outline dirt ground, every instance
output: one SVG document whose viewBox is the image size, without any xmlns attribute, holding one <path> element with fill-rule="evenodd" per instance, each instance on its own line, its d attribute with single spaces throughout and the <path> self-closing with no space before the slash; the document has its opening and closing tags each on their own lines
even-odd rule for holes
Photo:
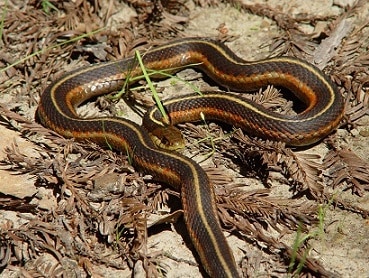
<svg viewBox="0 0 369 278">
<path fill-rule="evenodd" d="M 131 54 L 136 46 L 145 47 L 148 42 L 164 42 L 174 37 L 210 37 L 223 40 L 239 56 L 247 60 L 258 60 L 274 55 L 294 55 L 315 64 L 330 75 L 348 101 L 345 123 L 327 140 L 308 148 L 283 151 L 286 160 L 280 163 L 267 162 L 268 167 L 267 187 L 254 168 L 250 175 L 240 175 L 241 166 L 231 163 L 226 151 L 227 142 L 216 147 L 221 153 L 203 161 L 210 151 L 208 144 L 198 148 L 188 147 L 186 152 L 210 172 L 218 165 L 224 175 L 220 180 L 229 186 L 218 185 L 217 190 L 220 212 L 227 238 L 243 276 L 258 277 L 369 277 L 369 185 L 369 92 L 368 88 L 369 44 L 369 2 L 349 0 L 323 1 L 277 0 L 239 1 L 185 1 L 180 5 L 175 1 L 149 2 L 133 1 L 64 1 L 64 6 L 56 1 L 32 1 L 0 0 L 1 14 L 0 69 L 1 92 L 0 107 L 1 160 L 0 177 L 0 277 L 7 277 L 187 277 L 204 277 L 205 273 L 190 243 L 182 218 L 175 223 L 151 225 L 180 207 L 178 195 L 166 186 L 154 182 L 148 177 L 135 172 L 125 158 L 113 152 L 63 139 L 35 124 L 34 115 L 40 95 L 47 85 L 61 74 L 85 64 L 121 58 Z M 300 231 L 297 219 L 273 225 L 268 220 L 258 223 L 257 219 L 238 233 L 223 213 L 226 195 L 241 186 L 242 196 L 284 208 L 298 204 L 302 215 L 306 214 L 306 229 L 301 232 L 310 239 L 298 246 L 309 259 L 302 271 L 288 269 L 293 257 L 285 250 L 292 250 Z M 333 198 L 313 198 L 315 187 L 310 185 L 311 179 L 305 184 L 294 174 L 290 157 L 310 162 L 295 170 L 305 174 L 312 168 L 318 182 L 328 188 L 326 196 Z M 107 114 L 122 110 L 125 116 L 139 122 L 141 117 L 126 108 L 125 102 L 118 102 L 116 109 L 102 100 L 100 104 L 88 103 L 79 112 L 85 115 Z M 121 198 L 133 205 L 127 205 L 132 217 L 134 232 L 121 241 L 112 227 L 124 218 L 124 213 L 120 212 Z M 164 99 L 180 91 L 189 92 L 186 86 L 171 79 L 156 83 Z M 191 69 L 177 75 L 203 89 L 216 88 L 214 84 Z M 90 41 L 84 38 L 66 44 L 62 42 L 101 28 L 107 28 Z M 71 9 L 76 6 L 87 10 L 85 17 L 73 18 L 67 16 L 69 2 Z M 184 125 L 186 140 L 192 143 L 196 141 L 197 126 Z M 168 8 L 172 2 L 175 8 L 159 10 L 164 19 L 157 21 L 150 18 L 158 4 Z M 101 187 L 114 187 L 115 192 L 109 191 L 109 200 L 100 195 L 106 191 Z M 253 228 L 262 230 L 269 240 L 251 233 Z M 303 189 L 298 195 L 292 188 L 296 184 Z M 217 136 L 222 133 L 217 125 L 212 131 Z M 55 35 L 50 24 L 59 24 Z M 27 25 L 27 21 L 38 22 L 35 26 Z M 40 4 L 51 3 L 49 10 Z M 252 151 L 262 153 L 262 146 Z M 256 209 L 252 203 L 246 210 Z M 113 206 L 114 214 L 106 213 Z M 86 219 L 90 213 L 93 220 Z"/>
</svg>

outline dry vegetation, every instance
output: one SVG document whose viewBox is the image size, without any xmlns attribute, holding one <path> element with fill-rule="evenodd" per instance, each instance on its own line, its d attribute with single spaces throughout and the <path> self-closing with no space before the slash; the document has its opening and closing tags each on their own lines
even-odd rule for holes
<svg viewBox="0 0 369 278">
<path fill-rule="evenodd" d="M 123 4 L 118 1 L 25 1 L 1 1 L 0 74 L 0 92 L 7 97 L 0 101 L 1 124 L 11 130 L 19 131 L 20 136 L 34 143 L 33 148 L 37 155 L 32 156 L 25 152 L 15 143 L 2 146 L 7 156 L 1 161 L 2 168 L 18 175 L 36 176 L 35 185 L 49 191 L 56 203 L 48 209 L 39 205 L 41 193 L 21 198 L 0 192 L 0 213 L 17 212 L 17 222 L 2 217 L 0 224 L 0 271 L 14 271 L 23 277 L 60 276 L 72 277 L 103 276 L 93 265 L 102 265 L 116 269 L 134 268 L 140 260 L 147 277 L 162 276 L 166 271 L 166 265 L 162 263 L 163 254 L 147 251 L 147 238 L 160 224 L 177 218 L 179 194 L 134 170 L 125 156 L 92 144 L 80 143 L 65 139 L 34 122 L 33 114 L 40 94 L 49 82 L 61 74 L 83 64 L 118 59 L 130 55 L 133 51 L 180 36 L 185 36 L 190 12 L 184 1 L 177 0 L 149 1 L 131 0 L 125 1 L 134 13 L 127 21 L 113 22 L 112 15 Z M 368 113 L 369 20 L 357 26 L 349 21 L 367 2 L 358 0 L 353 6 L 342 7 L 339 15 L 330 17 L 302 15 L 294 17 L 266 4 L 247 4 L 234 0 L 229 2 L 243 12 L 270 18 L 278 26 L 280 35 L 269 45 L 271 55 L 289 55 L 301 57 L 316 64 L 332 77 L 347 100 L 346 116 L 339 133 L 333 134 L 324 140 L 327 150 L 322 157 L 313 153 L 300 152 L 285 147 L 283 143 L 263 141 L 214 123 L 207 125 L 184 124 L 184 133 L 188 141 L 193 142 L 205 137 L 221 139 L 204 141 L 188 146 L 190 153 L 205 153 L 216 150 L 210 159 L 221 171 L 212 167 L 208 172 L 216 186 L 219 215 L 225 229 L 239 238 L 255 245 L 268 255 L 269 260 L 257 262 L 245 254 L 241 264 L 244 275 L 252 276 L 262 263 L 265 274 L 278 276 L 288 272 L 300 276 L 332 276 L 341 274 L 326 270 L 320 262 L 305 256 L 310 244 L 306 241 L 296 247 L 283 243 L 278 239 L 285 234 L 300 232 L 307 234 L 319 221 L 318 207 L 333 206 L 367 218 L 369 211 L 349 201 L 366 195 L 369 187 L 369 162 L 351 150 L 348 143 L 351 133 Z M 292 105 L 275 88 L 268 88 L 263 92 L 253 96 L 254 100 L 283 113 L 290 113 Z M 238 174 L 261 180 L 265 187 L 257 189 L 241 188 L 232 176 L 223 176 L 226 169 L 235 169 Z M 270 194 L 274 179 L 290 186 L 291 196 L 281 199 Z M 157 222 L 148 224 L 148 216 L 164 206 L 170 206 L 172 214 Z M 98 99 L 94 105 L 114 112 L 114 102 L 108 99 Z M 316 28 L 315 34 L 308 34 L 299 27 L 302 23 L 317 27 L 319 22 L 326 22 L 325 28 Z M 192 4 L 204 7 L 216 5 L 218 1 L 203 0 Z M 228 41 L 236 39 L 227 33 L 219 32 L 218 40 Z M 337 191 L 347 191 L 348 200 L 341 196 Z M 297 265 L 302 261 L 302 269 Z"/>
</svg>

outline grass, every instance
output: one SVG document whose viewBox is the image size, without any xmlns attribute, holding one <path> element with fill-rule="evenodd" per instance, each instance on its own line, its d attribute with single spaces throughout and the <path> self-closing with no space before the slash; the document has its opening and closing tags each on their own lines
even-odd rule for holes
<svg viewBox="0 0 369 278">
<path fill-rule="evenodd" d="M 97 33 L 101 32 L 104 28 L 100 28 L 100 29 L 95 30 L 81 35 L 62 42 L 51 46 L 32 53 L 21 59 L 20 59 L 4 68 L 0 69 L 0 73 L 7 71 L 7 70 L 20 64 L 25 62 L 33 57 L 41 54 L 54 48 L 59 47 L 72 42 L 78 41 L 84 38 L 89 37 Z"/>
<path fill-rule="evenodd" d="M 163 123 L 169 126 L 170 122 L 169 116 L 168 116 L 156 89 L 151 79 L 151 76 L 161 76 L 166 77 L 183 82 L 191 88 L 195 92 L 201 95 L 201 92 L 198 87 L 195 86 L 189 82 L 179 78 L 172 74 L 167 72 L 176 72 L 184 68 L 196 66 L 198 64 L 192 64 L 185 67 L 171 68 L 164 70 L 166 71 L 160 70 L 153 70 L 146 68 L 143 62 L 142 57 L 139 51 L 135 51 L 135 57 L 138 62 L 142 72 L 142 75 L 131 77 L 128 72 L 125 83 L 122 87 L 122 91 L 117 94 L 113 97 L 116 99 L 120 98 L 126 91 L 128 84 L 133 83 L 144 78 L 146 81 L 152 94 L 154 101 L 158 108 L 163 118 Z"/>
<path fill-rule="evenodd" d="M 153 97 L 156 104 L 163 117 L 163 121 L 165 124 L 169 124 L 170 122 L 169 116 L 167 114 L 155 87 L 151 81 L 151 79 L 143 63 L 142 58 L 138 50 L 135 53 L 135 57 L 136 57 L 140 66 L 144 77 L 146 81 L 147 82 Z"/>
<path fill-rule="evenodd" d="M 58 8 L 53 5 L 50 1 L 46 0 L 42 0 L 41 3 L 42 8 L 45 13 L 48 14 L 49 14 L 51 10 L 58 11 L 59 11 Z"/>
<path fill-rule="evenodd" d="M 324 234 L 325 220 L 326 212 L 329 206 L 332 204 L 334 196 L 327 204 L 319 206 L 317 215 L 318 219 L 318 227 L 309 233 L 304 235 L 300 226 L 297 231 L 295 239 L 293 243 L 292 250 L 293 250 L 288 270 L 288 273 L 294 273 L 294 277 L 299 275 L 304 267 L 305 261 L 310 249 L 305 250 L 304 255 L 303 253 L 302 259 L 298 260 L 298 251 L 300 247 L 304 245 L 306 241 L 313 238 L 318 239 L 323 239 Z"/>
</svg>

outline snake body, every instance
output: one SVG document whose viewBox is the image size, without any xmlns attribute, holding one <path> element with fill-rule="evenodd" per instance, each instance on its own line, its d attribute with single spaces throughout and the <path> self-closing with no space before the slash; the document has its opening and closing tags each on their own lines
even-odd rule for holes
<svg viewBox="0 0 369 278">
<path fill-rule="evenodd" d="M 200 113 L 204 113 L 206 118 L 223 121 L 244 129 L 261 137 L 276 140 L 281 140 L 291 145 L 309 145 L 319 140 L 330 133 L 336 128 L 343 116 L 344 104 L 342 97 L 330 80 L 316 67 L 295 58 L 281 57 L 255 62 L 247 62 L 239 58 L 223 44 L 206 38 L 188 38 L 176 40 L 148 51 L 142 57 L 145 67 L 153 70 L 175 72 L 175 68 L 192 66 L 201 70 L 223 87 L 231 90 L 246 91 L 254 90 L 269 84 L 284 87 L 293 92 L 307 107 L 304 111 L 294 116 L 284 116 L 268 111 L 260 106 L 232 95 L 223 93 L 206 93 L 202 96 L 192 95 L 177 97 L 165 103 L 172 124 L 187 121 L 196 121 L 200 119 Z M 217 215 L 213 186 L 204 170 L 192 160 L 182 155 L 155 147 L 146 131 L 140 126 L 130 120 L 112 117 L 85 119 L 77 115 L 75 108 L 92 97 L 119 90 L 125 85 L 126 79 L 140 76 L 142 71 L 135 58 L 131 57 L 122 60 L 98 64 L 78 69 L 63 76 L 49 85 L 41 96 L 36 116 L 42 124 L 66 137 L 73 137 L 79 140 L 87 140 L 111 147 L 130 156 L 134 165 L 141 170 L 170 185 L 180 192 L 187 230 L 204 268 L 211 277 L 239 277 L 238 269 L 231 251 L 222 232 Z M 146 116 L 156 125 L 161 125 L 157 109 L 152 109 Z"/>
</svg>

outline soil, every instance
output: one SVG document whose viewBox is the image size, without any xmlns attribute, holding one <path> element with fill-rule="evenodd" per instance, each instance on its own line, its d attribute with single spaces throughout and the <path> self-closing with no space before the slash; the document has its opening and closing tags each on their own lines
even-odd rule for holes
<svg viewBox="0 0 369 278">
<path fill-rule="evenodd" d="M 364 3 L 348 17 L 345 7 L 354 6 L 354 0 L 329 1 L 271 0 L 245 1 L 241 3 L 256 8 L 248 10 L 231 3 L 222 3 L 210 5 L 205 1 L 186 1 L 186 22 L 173 24 L 178 36 L 227 38 L 227 45 L 239 56 L 247 60 L 257 60 L 270 57 L 271 47 L 282 32 L 278 15 L 287 15 L 294 19 L 299 29 L 314 38 L 323 37 L 329 38 L 329 33 L 324 31 L 346 16 L 352 30 L 368 30 L 369 3 Z M 34 115 L 39 97 L 46 85 L 61 74 L 39 68 L 41 64 L 25 60 L 15 67 L 0 72 L 2 96 L 1 100 L 3 121 L 0 121 L 1 147 L 0 189 L 1 195 L 0 226 L 3 230 L 10 221 L 13 230 L 40 215 L 17 209 L 9 209 L 10 203 L 15 200 L 26 206 L 33 205 L 50 216 L 59 208 L 65 188 L 57 190 L 48 185 L 40 184 L 37 175 L 27 170 L 23 160 L 24 171 L 15 167 L 8 155 L 16 148 L 23 156 L 38 160 L 46 159 L 38 143 L 44 137 L 45 133 L 28 135 L 21 131 L 34 122 Z M 306 234 L 311 235 L 307 256 L 315 260 L 335 277 L 369 277 L 369 223 L 364 214 L 344 206 L 323 204 L 325 216 L 322 229 L 316 224 L 310 225 Z M 205 275 L 188 238 L 181 217 L 178 222 L 154 228 L 147 238 L 146 251 L 165 271 L 165 277 L 201 277 Z M 242 273 L 257 277 L 289 277 L 288 266 L 282 249 L 277 252 L 264 251 L 269 247 L 259 241 L 228 232 L 224 231 L 238 264 L 255 267 Z M 7 235 L 4 229 L 0 238 L 4 242 L 0 247 L 8 246 L 11 250 L 8 261 L 2 265 L 1 261 L 7 261 L 0 251 L 0 277 L 35 277 L 52 273 L 50 268 L 57 265 L 59 259 L 52 252 L 35 250 L 24 245 L 10 248 L 4 241 Z M 85 264 L 81 257 L 74 259 L 70 255 L 63 257 L 63 268 L 74 268 L 74 277 L 151 277 L 145 260 L 126 260 L 124 269 L 88 257 L 89 262 Z M 349 128 L 344 124 L 334 135 L 342 148 L 347 148 L 360 158 L 361 163 L 369 163 L 369 142 L 368 135 L 369 117 L 367 112 Z M 106 5 L 113 5 L 115 10 L 110 12 L 105 25 L 112 29 L 130 16 L 137 17 L 140 11 L 132 0 L 128 5 L 123 1 L 101 1 L 100 5 L 102 12 L 110 9 Z M 9 26 L 5 22 L 26 9 L 30 16 L 48 16 L 32 1 L 0 1 L 3 12 L 3 26 Z M 331 190 L 353 208 L 359 207 L 362 211 L 369 211 L 368 181 L 361 181 L 364 189 L 359 196 L 343 186 L 338 186 Z M 6 45 L 14 31 L 4 28 L 0 53 L 1 68 L 9 65 L 9 61 L 16 61 L 22 58 Z M 270 183 L 273 198 L 291 198 L 292 192 L 280 173 L 273 173 Z M 245 184 L 248 190 L 258 190 L 266 187 L 255 177 L 247 178 L 234 171 L 229 171 L 234 185 Z M 320 163 L 329 151 L 329 144 L 323 142 L 305 150 L 293 150 L 300 155 L 318 155 Z M 266 231 L 288 246 L 293 246 L 299 229 L 285 232 L 277 233 L 271 230 Z M 187 80 L 195 80 L 195 84 L 201 88 L 216 88 L 215 84 L 205 83 L 194 70 L 178 73 Z M 156 85 L 163 90 L 163 99 L 186 87 L 181 85 L 171 86 L 174 80 L 165 80 Z M 52 53 L 60 56 L 56 61 L 73 59 L 69 53 L 82 53 L 80 44 L 69 46 L 65 53 Z M 39 70 L 43 81 L 27 84 L 30 76 L 23 72 L 24 68 L 36 76 Z M 27 119 L 29 124 L 5 115 L 4 107 Z M 148 216 L 150 224 L 160 217 L 169 207 L 164 207 Z M 65 35 L 71 37 L 97 27 L 92 25 L 73 33 L 66 26 Z M 18 82 L 7 83 L 8 76 L 13 75 L 12 70 L 21 72 Z M 72 63 L 63 67 L 63 72 L 80 67 L 81 63 Z M 97 109 L 89 104 L 79 112 L 94 115 L 89 109 Z M 124 108 L 124 113 L 139 122 L 141 118 Z M 311 63 L 315 57 L 302 52 L 298 54 Z M 19 36 L 29 36 L 29 30 L 18 29 Z M 35 53 L 37 48 L 27 50 L 20 48 L 20 53 Z M 206 167 L 214 167 L 214 160 L 200 164 Z M 34 262 L 38 260 L 48 267 L 36 268 Z M 364 40 L 360 49 L 369 49 L 368 40 Z M 267 16 L 267 9 L 260 8 L 265 7 L 275 12 L 274 17 Z M 40 54 L 33 57 L 43 61 L 49 57 Z M 284 257 L 273 266 L 277 253 Z M 320 276 L 307 270 L 300 275 Z M 61 251 L 61 241 L 57 241 L 53 247 Z M 172 34 L 168 32 L 159 39 L 165 41 Z M 366 84 L 362 82 L 362 93 L 367 96 Z M 55 16 L 64 17 L 63 13 L 50 10 Z M 40 20 L 46 24 L 37 28 L 45 28 L 45 35 L 48 28 L 46 20 Z M 320 44 L 313 44 L 309 51 L 314 52 Z M 311 22 L 302 18 L 314 18 L 320 23 Z M 140 33 L 142 29 L 130 30 L 131 34 Z M 339 83 L 342 92 L 347 96 L 347 90 Z M 328 63 L 326 69 L 336 66 Z M 357 66 L 362 67 L 369 65 L 364 63 Z M 59 152 L 61 156 L 64 149 L 60 148 Z M 129 53 L 114 54 L 124 56 Z M 200 155 L 195 160 L 202 160 Z M 21 255 L 15 253 L 20 249 Z M 22 95 L 28 89 L 27 95 Z M 107 181 L 104 175 L 103 183 Z"/>
</svg>

